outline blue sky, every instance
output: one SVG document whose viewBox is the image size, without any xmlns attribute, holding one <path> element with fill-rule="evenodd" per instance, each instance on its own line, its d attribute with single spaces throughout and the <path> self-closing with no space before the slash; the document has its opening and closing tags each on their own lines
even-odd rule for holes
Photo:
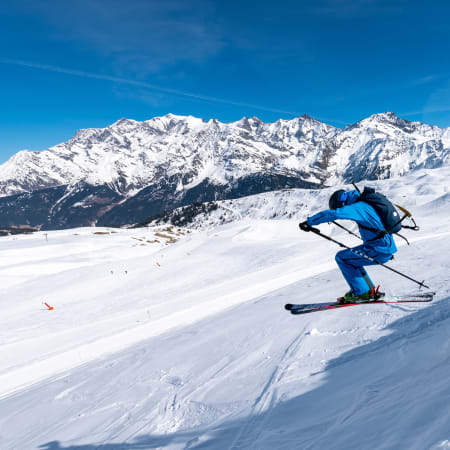
<svg viewBox="0 0 450 450">
<path fill-rule="evenodd" d="M 265 121 L 292 118 L 305 113 L 338 127 L 355 122 L 377 112 L 393 111 L 401 117 L 446 127 L 450 126 L 450 7 L 448 1 L 382 0 L 241 1 L 173 0 L 74 0 L 67 2 L 56 0 L 3 0 L 0 4 L 0 163 L 21 149 L 41 150 L 69 139 L 79 128 L 104 127 L 123 117 L 141 120 L 170 113 L 233 121 L 245 116 L 256 116 Z"/>
</svg>

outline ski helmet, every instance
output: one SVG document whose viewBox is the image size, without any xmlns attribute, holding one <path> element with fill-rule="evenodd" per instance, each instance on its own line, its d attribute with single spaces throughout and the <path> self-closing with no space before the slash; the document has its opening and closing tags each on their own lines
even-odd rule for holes
<svg viewBox="0 0 450 450">
<path fill-rule="evenodd" d="M 331 196 L 329 200 L 329 208 L 334 210 L 343 206 L 344 206 L 345 202 L 347 199 L 348 195 L 346 191 L 343 190 L 339 190 L 334 192 Z"/>
</svg>

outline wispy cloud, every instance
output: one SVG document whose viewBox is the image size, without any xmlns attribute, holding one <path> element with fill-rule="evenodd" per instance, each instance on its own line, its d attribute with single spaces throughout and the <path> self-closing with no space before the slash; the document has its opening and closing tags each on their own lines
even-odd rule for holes
<svg viewBox="0 0 450 450">
<path fill-rule="evenodd" d="M 442 82 L 449 79 L 449 73 L 438 73 L 434 74 L 426 75 L 413 79 L 400 81 L 383 85 L 367 85 L 357 88 L 351 88 L 332 97 L 328 97 L 320 103 L 323 105 L 330 105 L 342 103 L 355 99 L 375 98 L 383 96 L 402 93 L 404 96 L 405 91 L 414 92 L 413 90 L 418 87 L 435 84 L 442 84 Z M 401 115 L 416 115 L 424 112 L 423 110 L 421 111 L 416 111 L 403 114 Z M 435 87 L 431 87 L 432 93 L 436 92 Z M 432 112 L 437 112 L 434 107 Z"/>
<path fill-rule="evenodd" d="M 449 75 L 443 74 L 432 74 L 430 75 L 424 76 L 411 81 L 407 86 L 410 87 L 414 87 L 426 85 L 440 80 Z"/>
<path fill-rule="evenodd" d="M 421 115 L 426 114 L 432 114 L 437 113 L 448 112 L 450 111 L 450 107 L 438 107 L 434 108 L 424 108 L 420 110 L 412 111 L 403 113 L 399 113 L 399 116 L 404 116 L 404 117 Z"/>
<path fill-rule="evenodd" d="M 447 120 L 447 124 L 443 126 L 448 126 L 448 120 L 450 120 L 450 116 L 445 114 L 450 112 L 450 81 L 448 78 L 445 82 L 440 84 L 438 88 L 433 90 L 429 96 L 423 108 L 413 111 L 408 111 L 399 115 L 407 117 L 410 116 L 422 116 L 426 120 L 432 122 L 436 117 L 436 115 L 440 115 L 441 120 Z"/>
<path fill-rule="evenodd" d="M 184 91 L 165 87 L 145 82 L 108 75 L 94 73 L 61 67 L 5 58 L 0 58 L 0 63 L 26 67 L 65 74 L 80 77 L 107 81 L 146 89 L 162 93 L 179 97 L 183 97 L 206 102 L 226 104 L 236 106 L 289 115 L 294 116 L 300 116 L 299 112 L 286 111 L 281 109 L 241 102 Z"/>
<path fill-rule="evenodd" d="M 213 9 L 209 0 L 191 0 L 187 2 L 180 0 L 126 0 L 78 0 L 74 2 L 62 2 L 58 0 L 42 0 L 30 3 L 24 0 L 16 0 L 12 6 L 22 13 L 37 16 L 48 25 L 47 36 L 55 42 L 74 42 L 78 48 L 83 48 L 104 58 L 103 63 L 110 64 L 114 71 L 123 75 L 131 74 L 144 77 L 151 73 L 174 68 L 179 62 L 187 62 L 191 64 L 200 64 L 218 53 L 224 46 L 223 36 L 215 22 Z"/>
</svg>

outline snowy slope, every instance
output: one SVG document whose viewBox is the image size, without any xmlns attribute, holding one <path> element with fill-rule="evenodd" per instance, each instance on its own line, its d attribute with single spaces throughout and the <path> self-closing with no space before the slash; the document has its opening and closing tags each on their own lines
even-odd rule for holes
<svg viewBox="0 0 450 450">
<path fill-rule="evenodd" d="M 177 229 L 96 230 L 82 229 L 53 232 L 25 236 L 1 238 L 0 254 L 2 313 L 0 317 L 0 443 L 1 449 L 70 449 L 74 450 L 171 448 L 338 449 L 438 449 L 450 447 L 449 383 L 450 267 L 448 167 L 380 183 L 391 197 L 413 210 L 421 228 L 408 247 L 399 242 L 399 254 L 391 266 L 427 281 L 439 294 L 431 305 L 374 305 L 297 317 L 282 310 L 285 302 L 300 300 L 328 301 L 347 289 L 332 260 L 337 247 L 299 230 L 297 217 L 269 220 L 265 214 L 289 209 L 271 192 L 265 202 L 273 206 L 257 218 L 248 204 L 236 208 L 244 218 L 224 225 L 208 226 L 181 237 Z M 390 294 L 416 289 L 411 283 L 381 268 L 368 269 Z M 317 191 L 318 199 L 307 199 L 313 213 L 327 192 Z M 336 236 L 348 243 L 357 243 L 356 239 L 333 230 Z M 305 193 L 292 191 L 288 196 L 304 198 Z M 263 197 L 253 197 L 252 202 L 263 202 Z M 55 307 L 49 312 L 42 301 Z"/>
<path fill-rule="evenodd" d="M 259 219 L 296 219 L 301 222 L 308 216 L 320 211 L 327 205 L 331 193 L 339 189 L 355 189 L 345 185 L 337 185 L 332 188 L 319 190 L 301 189 L 286 189 L 234 199 L 214 202 L 214 209 L 207 207 L 204 213 L 198 207 L 197 212 L 187 224 L 188 228 L 199 229 L 208 229 L 244 218 Z M 422 170 L 405 177 L 393 179 L 388 182 L 371 180 L 360 182 L 357 187 L 362 191 L 365 186 L 370 186 L 387 196 L 395 203 L 415 211 L 417 206 L 434 199 L 438 202 L 445 203 L 449 192 L 448 180 L 450 175 L 450 168 L 446 167 L 439 170 Z M 192 206 L 178 208 L 151 223 L 178 222 L 188 214 Z"/>
</svg>

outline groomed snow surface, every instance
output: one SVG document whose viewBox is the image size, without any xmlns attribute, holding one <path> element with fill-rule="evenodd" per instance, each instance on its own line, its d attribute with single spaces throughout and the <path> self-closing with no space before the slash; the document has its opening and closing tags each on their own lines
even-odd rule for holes
<svg viewBox="0 0 450 450">
<path fill-rule="evenodd" d="M 297 219 L 268 220 L 245 217 L 232 223 L 182 235 L 176 230 L 147 229 L 123 230 L 88 228 L 0 238 L 0 449 L 5 450 L 43 449 L 47 450 L 219 449 L 450 449 L 450 238 L 448 168 L 422 172 L 409 179 L 384 181 L 383 186 L 405 207 L 411 206 L 422 231 L 410 234 L 411 247 L 398 240 L 399 251 L 391 266 L 428 283 L 438 293 L 432 304 L 382 305 L 359 306 L 295 317 L 283 309 L 285 302 L 327 302 L 348 290 L 333 260 L 338 247 L 309 233 L 299 232 Z M 415 285 L 381 267 L 368 268 L 371 275 L 390 295 L 416 291 Z M 355 246 L 357 239 L 333 230 L 333 236 Z M 326 225 L 321 229 L 329 234 L 333 229 Z"/>
</svg>

